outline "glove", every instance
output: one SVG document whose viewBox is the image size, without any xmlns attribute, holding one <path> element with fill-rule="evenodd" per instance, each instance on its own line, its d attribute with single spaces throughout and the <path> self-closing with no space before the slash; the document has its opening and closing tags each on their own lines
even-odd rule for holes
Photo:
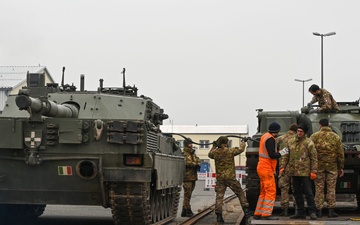
<svg viewBox="0 0 360 225">
<path fill-rule="evenodd" d="M 242 142 L 246 142 L 251 138 L 247 137 L 243 137 L 245 138 L 242 138 Z"/>
<path fill-rule="evenodd" d="M 343 169 L 339 169 L 338 172 L 338 176 L 341 177 L 344 175 L 344 170 Z"/>
<path fill-rule="evenodd" d="M 212 145 L 213 143 L 213 147 L 218 147 L 216 143 L 216 141 L 213 141 Z"/>
<path fill-rule="evenodd" d="M 288 154 L 289 154 L 289 149 L 287 148 L 285 148 L 281 150 L 278 152 L 282 155 L 281 156 Z"/>
<path fill-rule="evenodd" d="M 311 172 L 310 174 L 310 178 L 311 180 L 315 180 L 317 175 L 316 174 L 316 173 Z"/>
<path fill-rule="evenodd" d="M 285 168 L 281 168 L 279 171 L 279 175 L 282 175 L 283 173 Z"/>
<path fill-rule="evenodd" d="M 309 109 L 312 108 L 312 103 L 310 102 L 306 104 L 308 105 L 307 106 Z"/>
<path fill-rule="evenodd" d="M 196 165 L 196 170 L 199 171 L 200 171 L 201 167 L 200 165 Z"/>
</svg>

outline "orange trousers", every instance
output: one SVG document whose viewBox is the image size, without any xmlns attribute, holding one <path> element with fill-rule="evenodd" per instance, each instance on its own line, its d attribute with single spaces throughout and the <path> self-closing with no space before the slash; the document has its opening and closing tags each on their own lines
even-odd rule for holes
<svg viewBox="0 0 360 225">
<path fill-rule="evenodd" d="M 271 216 L 273 210 L 276 197 L 276 187 L 274 174 L 272 171 L 262 170 L 264 169 L 259 170 L 258 168 L 257 172 L 260 179 L 260 193 L 254 215 L 264 217 Z"/>
</svg>

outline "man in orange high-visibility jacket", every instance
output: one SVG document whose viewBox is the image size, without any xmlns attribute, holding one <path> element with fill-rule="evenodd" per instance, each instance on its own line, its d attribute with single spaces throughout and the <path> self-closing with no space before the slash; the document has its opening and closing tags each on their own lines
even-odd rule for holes
<svg viewBox="0 0 360 225">
<path fill-rule="evenodd" d="M 281 128 L 280 124 L 276 122 L 272 122 L 268 128 L 268 132 L 263 135 L 260 140 L 259 149 L 259 161 L 257 167 L 257 172 L 260 179 L 260 193 L 254 215 L 253 219 L 277 220 L 280 218 L 272 216 L 272 213 L 276 197 L 276 193 L 275 172 L 278 159 L 283 155 L 288 154 L 288 150 L 284 149 L 278 152 L 277 151 L 276 138 L 280 132 Z"/>
</svg>

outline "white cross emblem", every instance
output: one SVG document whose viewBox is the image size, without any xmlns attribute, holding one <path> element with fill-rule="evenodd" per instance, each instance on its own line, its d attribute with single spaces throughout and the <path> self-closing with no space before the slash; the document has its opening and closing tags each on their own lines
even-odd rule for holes
<svg viewBox="0 0 360 225">
<path fill-rule="evenodd" d="M 36 133 L 35 131 L 31 131 L 30 136 L 31 137 L 25 137 L 25 142 L 30 143 L 30 147 L 29 145 L 30 148 L 34 148 L 40 145 L 41 141 L 41 137 L 36 137 Z"/>
</svg>

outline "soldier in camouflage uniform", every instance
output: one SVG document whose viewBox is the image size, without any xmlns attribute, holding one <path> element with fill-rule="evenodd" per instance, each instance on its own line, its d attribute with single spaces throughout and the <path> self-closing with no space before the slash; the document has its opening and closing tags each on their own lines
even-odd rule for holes
<svg viewBox="0 0 360 225">
<path fill-rule="evenodd" d="M 244 151 L 246 146 L 245 140 L 241 142 L 240 147 L 228 148 L 228 138 L 224 136 L 220 136 L 208 154 L 208 157 L 215 160 L 216 176 L 216 184 L 215 188 L 216 196 L 215 212 L 217 216 L 217 222 L 224 223 L 222 215 L 222 208 L 224 195 L 227 187 L 229 187 L 237 196 L 243 209 L 244 213 L 246 217 L 250 217 L 252 214 L 249 209 L 249 205 L 244 193 L 239 182 L 236 179 L 235 167 L 234 156 L 238 155 Z"/>
<path fill-rule="evenodd" d="M 183 181 L 184 196 L 183 203 L 183 207 L 181 215 L 183 217 L 190 217 L 194 215 L 191 209 L 191 207 L 190 202 L 192 193 L 195 187 L 196 180 L 198 180 L 197 176 L 197 172 L 200 168 L 201 163 L 200 160 L 195 153 L 195 151 L 192 147 L 192 139 L 188 138 L 184 140 L 184 147 L 183 151 L 185 159 L 185 167 L 186 165 L 185 175 Z"/>
<path fill-rule="evenodd" d="M 324 186 L 326 181 L 327 189 L 327 193 L 326 198 L 327 204 L 329 211 L 328 217 L 339 217 L 334 211 L 336 200 L 335 193 L 337 178 L 343 176 L 344 172 L 343 170 L 344 166 L 344 151 L 340 137 L 335 133 L 332 130 L 329 125 L 329 120 L 326 118 L 324 118 L 319 121 L 320 126 L 320 130 L 313 134 L 312 134 L 310 138 L 314 143 L 317 150 L 318 165 L 317 178 L 315 181 L 315 204 L 317 209 L 317 213 L 318 217 L 322 217 L 322 210 L 324 203 Z"/>
<path fill-rule="evenodd" d="M 339 107 L 337 103 L 330 92 L 329 92 L 325 89 L 321 88 L 320 89 L 318 85 L 313 84 L 311 87 L 310 85 L 309 92 L 314 95 L 313 96 L 312 100 L 308 103 L 308 107 L 311 108 L 311 105 L 316 102 L 318 102 L 319 108 L 310 110 L 310 112 L 329 112 L 333 111 L 335 112 L 339 110 Z"/>
<path fill-rule="evenodd" d="M 283 168 L 279 167 L 279 174 L 278 185 L 281 191 L 281 202 L 282 212 L 279 216 L 288 216 L 289 200 L 289 191 L 291 186 L 292 188 L 291 181 L 291 176 L 289 176 L 289 168 Z M 298 124 L 294 123 L 290 125 L 289 129 L 286 133 L 282 135 L 277 138 L 277 142 L 279 150 L 280 150 L 286 147 L 289 140 L 296 137 L 297 125 Z M 286 163 L 282 162 L 285 158 L 280 158 L 279 161 L 279 165 L 283 165 Z M 294 206 L 295 204 L 295 199 L 294 201 Z"/>
<path fill-rule="evenodd" d="M 291 216 L 290 219 L 306 219 L 306 214 L 304 204 L 304 199 L 302 191 L 304 191 L 310 216 L 310 219 L 315 220 L 317 219 L 313 192 L 312 191 L 312 186 L 310 180 L 316 180 L 317 164 L 317 154 L 314 143 L 306 135 L 308 129 L 305 124 L 299 124 L 297 131 L 297 137 L 288 141 L 287 147 L 289 150 L 289 154 L 284 156 L 284 164 L 279 166 L 282 168 L 289 167 L 289 175 L 292 176 L 294 194 L 296 202 L 297 208 L 295 215 Z"/>
</svg>

